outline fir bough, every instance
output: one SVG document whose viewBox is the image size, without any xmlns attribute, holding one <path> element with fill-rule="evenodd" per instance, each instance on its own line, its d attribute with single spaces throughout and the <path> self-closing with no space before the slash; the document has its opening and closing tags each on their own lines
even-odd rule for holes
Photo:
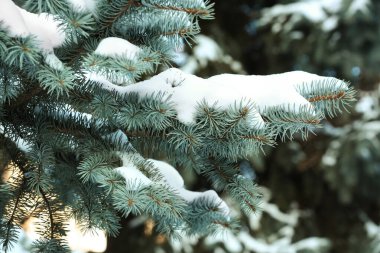
<svg viewBox="0 0 380 253">
<path fill-rule="evenodd" d="M 33 245 L 33 252 L 68 252 L 64 237 L 68 220 L 73 217 L 84 230 L 101 229 L 111 236 L 118 235 L 120 216 L 147 215 L 154 220 L 160 233 L 177 238 L 180 231 L 202 235 L 236 228 L 236 221 L 230 214 L 227 205 L 214 191 L 196 192 L 187 190 L 183 179 L 173 166 L 147 158 L 163 158 L 171 164 L 192 169 L 208 178 L 215 189 L 229 193 L 248 213 L 257 210 L 260 196 L 255 182 L 241 175 L 238 163 L 243 159 L 267 145 L 274 145 L 277 136 L 291 137 L 296 133 L 305 134 L 324 117 L 322 110 L 331 115 L 353 99 L 353 92 L 345 83 L 336 79 L 327 82 L 324 78 L 301 72 L 305 82 L 290 84 L 288 96 L 270 99 L 281 94 L 255 82 L 261 77 L 235 77 L 227 84 L 220 79 L 202 79 L 171 68 L 156 76 L 158 65 L 168 63 L 173 51 L 199 31 L 198 18 L 211 19 L 213 14 L 213 4 L 207 1 L 141 0 L 89 1 L 90 5 L 76 6 L 73 1 L 16 1 L 28 12 L 23 12 L 10 0 L 2 0 L 0 7 L 24 19 L 27 15 L 38 29 L 20 24 L 0 11 L 0 136 L 10 157 L 0 171 L 10 171 L 11 177 L 3 177 L 0 186 L 0 242 L 6 252 L 17 241 L 19 229 L 27 216 L 37 218 L 39 238 Z M 46 21 L 35 13 L 49 12 Z M 106 42 L 112 45 L 104 48 Z"/>
</svg>

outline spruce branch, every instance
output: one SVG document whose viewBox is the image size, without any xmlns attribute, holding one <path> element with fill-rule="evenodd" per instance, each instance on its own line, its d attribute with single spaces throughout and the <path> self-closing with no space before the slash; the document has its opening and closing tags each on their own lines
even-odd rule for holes
<svg viewBox="0 0 380 253">
<path fill-rule="evenodd" d="M 234 199 L 240 203 L 242 209 L 247 215 L 258 210 L 261 197 L 259 190 L 253 181 L 240 175 L 236 175 L 227 186 L 227 190 Z"/>
<path fill-rule="evenodd" d="M 81 40 L 89 37 L 94 30 L 95 22 L 95 21 L 92 14 L 75 12 L 70 12 L 65 15 L 65 20 L 62 20 L 61 26 L 63 26 L 67 37 L 69 38 L 65 39 L 71 41 L 71 43 L 77 43 Z"/>
<path fill-rule="evenodd" d="M 35 66 L 41 61 L 41 57 L 40 50 L 36 46 L 37 42 L 36 38 L 32 37 L 33 36 L 29 36 L 25 38 L 19 37 L 21 38 L 14 38 L 11 43 L 8 47 L 6 56 L 4 60 L 6 63 L 17 67 L 22 70 L 24 68 L 30 66 Z"/>
<path fill-rule="evenodd" d="M 44 68 L 43 68 L 37 72 L 37 78 L 43 88 L 46 89 L 48 94 L 53 94 L 57 96 L 57 97 L 63 95 L 67 95 L 70 90 L 75 86 L 74 81 L 75 77 L 73 72 L 69 69 L 66 69 L 62 71 L 51 69 L 46 67 Z"/>
<path fill-rule="evenodd" d="M 6 252 L 12 247 L 12 243 L 16 242 L 15 241 L 14 237 L 14 235 L 12 235 L 12 230 L 14 227 L 14 221 L 17 210 L 18 212 L 18 207 L 22 192 L 20 191 L 17 195 L 14 206 L 12 209 L 12 212 L 6 224 L 6 233 L 3 239 L 2 240 L 2 247 L 5 251 Z"/>
<path fill-rule="evenodd" d="M 327 79 L 322 82 L 314 82 L 307 86 L 302 84 L 297 87 L 298 91 L 311 103 L 316 106 L 319 110 L 323 112 L 327 112 L 328 116 L 332 117 L 337 115 L 337 113 L 342 113 L 342 108 L 347 111 L 350 104 L 356 100 L 355 98 L 356 92 L 352 87 L 343 86 L 335 79 Z"/>
<path fill-rule="evenodd" d="M 117 0 L 110 3 L 109 2 L 103 6 L 100 6 L 99 9 L 102 10 L 99 14 L 99 19 L 102 28 L 101 31 L 104 31 L 110 29 L 113 24 L 121 17 L 133 7 L 137 7 L 142 6 L 140 2 L 136 0 Z"/>
<path fill-rule="evenodd" d="M 295 133 L 301 133 L 303 139 L 307 138 L 307 134 L 315 128 L 321 127 L 320 123 L 323 118 L 323 114 L 319 111 L 315 111 L 313 107 L 307 106 L 302 106 L 298 108 L 294 105 L 293 106 L 287 105 L 289 106 L 280 106 L 264 109 L 264 118 L 268 123 L 271 130 L 276 134 L 280 136 L 283 141 L 287 138 L 292 139 Z"/>
<path fill-rule="evenodd" d="M 185 12 L 191 15 L 198 16 L 204 19 L 212 19 L 213 17 L 213 8 L 212 8 L 214 4 L 212 3 L 200 1 L 182 1 L 179 3 L 164 1 L 144 0 L 140 1 L 144 7 L 145 6 L 164 10 L 171 10 Z"/>
<path fill-rule="evenodd" d="M 239 173 L 239 168 L 237 163 L 227 162 L 223 159 L 212 157 L 208 157 L 208 158 L 205 162 L 204 168 L 202 169 L 201 173 L 207 177 L 212 184 L 215 189 L 219 191 L 224 190 L 225 188 L 229 183 L 235 175 Z"/>
<path fill-rule="evenodd" d="M 66 1 L 54 0 L 44 1 L 46 0 L 26 0 L 24 4 L 23 5 L 24 8 L 32 12 L 37 13 L 47 12 L 52 14 L 63 13 L 67 12 L 68 7 L 69 7 L 67 2 Z"/>
<path fill-rule="evenodd" d="M 32 87 L 29 87 L 24 91 L 21 93 L 16 97 L 11 100 L 11 103 L 9 103 L 9 108 L 18 108 L 26 106 L 26 105 L 32 101 L 32 99 L 36 97 L 36 96 L 43 95 L 41 94 L 45 92 L 41 86 L 29 85 Z"/>
<path fill-rule="evenodd" d="M 190 208 L 188 212 L 188 216 L 186 218 L 189 227 L 186 232 L 190 235 L 198 234 L 200 235 L 215 234 L 220 232 L 220 228 L 225 229 L 229 229 L 236 228 L 236 220 L 226 218 L 225 216 L 218 207 L 218 203 L 214 200 L 208 199 L 200 198 L 190 203 Z"/>
<path fill-rule="evenodd" d="M 17 164 L 18 159 L 17 160 L 13 159 L 13 162 L 9 165 L 8 169 L 14 170 L 11 176 L 8 180 L 0 185 L 0 193 L 2 193 L 0 200 L 0 211 L 2 211 L 0 214 L 0 239 L 1 247 L 7 252 L 11 249 L 14 243 L 16 243 L 18 236 L 17 228 L 21 225 L 23 217 L 23 211 L 25 203 L 24 199 L 25 191 L 25 178 L 23 174 L 20 169 L 18 162 Z M 7 148 L 10 155 L 15 158 L 13 152 Z M 3 193 L 4 189 L 8 192 Z"/>
<path fill-rule="evenodd" d="M 173 68 L 156 75 L 160 63 L 167 64 L 174 50 L 199 32 L 199 18 L 208 19 L 213 16 L 213 4 L 202 0 L 100 0 L 95 8 L 75 10 L 69 2 L 52 0 L 36 1 L 26 0 L 24 6 L 34 12 L 55 13 L 47 24 L 36 14 L 26 13 L 37 20 L 40 31 L 52 31 L 53 35 L 31 29 L 26 25 L 21 27 L 22 33 L 15 35 L 7 17 L 0 17 L 11 29 L 0 29 L 0 100 L 1 138 L 6 139 L 11 157 L 21 170 L 20 181 L 9 182 L 1 189 L 11 189 L 7 196 L 0 195 L 0 209 L 2 217 L 10 217 L 11 223 L 0 223 L 0 239 L 6 235 L 7 244 L 16 238 L 16 229 L 22 219 L 31 215 L 40 219 L 37 232 L 43 237 L 32 246 L 35 252 L 64 252 L 68 250 L 63 240 L 66 221 L 69 216 L 75 217 L 84 230 L 98 228 L 115 237 L 120 229 L 119 216 L 146 215 L 156 221 L 158 231 L 172 237 L 179 237 L 178 231 L 201 235 L 218 232 L 222 229 L 233 229 L 237 226 L 225 203 L 215 191 L 197 192 L 187 190 L 183 179 L 175 168 L 165 163 L 143 157 L 161 157 L 178 167 L 192 168 L 209 179 L 214 188 L 225 191 L 239 202 L 244 212 L 248 214 L 257 210 L 261 195 L 253 181 L 241 175 L 239 162 L 268 145 L 272 147 L 277 136 L 290 138 L 300 132 L 305 135 L 319 125 L 324 116 L 322 110 L 333 116 L 354 99 L 354 93 L 346 83 L 334 78 L 326 78 L 302 72 L 294 72 L 270 76 L 221 75 L 203 79 Z M 14 11 L 22 16 L 25 12 L 8 0 Z M 60 38 L 60 28 L 65 30 L 64 38 Z"/>
</svg>

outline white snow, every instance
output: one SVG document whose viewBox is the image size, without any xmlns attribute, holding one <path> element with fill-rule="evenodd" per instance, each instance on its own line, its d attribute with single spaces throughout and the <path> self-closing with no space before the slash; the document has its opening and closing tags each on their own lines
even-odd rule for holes
<svg viewBox="0 0 380 253">
<path fill-rule="evenodd" d="M 189 203 L 199 198 L 203 198 L 211 200 L 218 204 L 220 211 L 227 216 L 229 217 L 230 211 L 227 205 L 218 195 L 215 191 L 209 190 L 204 192 L 200 192 L 192 191 L 185 189 L 184 182 L 183 178 L 176 169 L 172 166 L 165 162 L 152 159 L 148 159 L 147 161 L 152 163 L 153 166 L 158 169 L 159 173 L 163 176 L 162 180 L 159 182 L 154 182 L 143 174 L 133 163 L 134 155 L 130 155 L 120 154 L 122 161 L 122 166 L 114 169 L 119 173 L 126 179 L 128 190 L 137 190 L 150 185 L 154 183 L 161 183 L 165 184 L 169 186 L 184 200 Z"/>
<path fill-rule="evenodd" d="M 379 107 L 377 95 L 369 94 L 362 96 L 355 106 L 355 110 L 359 113 L 363 114 L 363 118 L 367 120 L 372 119 L 376 119 L 378 116 L 379 112 L 378 107 Z"/>
<path fill-rule="evenodd" d="M 88 81 L 89 80 L 96 82 L 101 83 L 103 88 L 109 90 L 114 90 L 121 93 L 122 91 L 121 87 L 112 83 L 108 80 L 102 75 L 98 73 L 94 72 L 92 72 L 84 71 L 84 75 Z"/>
<path fill-rule="evenodd" d="M 130 165 L 124 165 L 115 169 L 118 172 L 126 179 L 128 189 L 131 190 L 137 190 L 143 187 L 149 186 L 152 182 L 152 181 L 143 174 L 137 167 L 132 164 L 128 164 Z"/>
<path fill-rule="evenodd" d="M 211 77 L 207 80 L 213 81 L 218 87 L 224 89 L 227 95 L 230 94 L 239 94 L 239 97 L 246 97 L 254 101 L 259 111 L 264 108 L 282 105 L 296 105 L 295 109 L 301 106 L 311 107 L 310 103 L 296 91 L 295 85 L 304 83 L 310 80 L 316 80 L 321 79 L 318 76 L 299 71 L 295 71 L 293 72 L 264 76 L 258 76 L 260 75 L 252 76 L 242 75 L 224 74 Z"/>
<path fill-rule="evenodd" d="M 205 67 L 208 61 L 215 61 L 222 56 L 223 53 L 222 50 L 216 42 L 212 39 L 206 36 L 202 35 L 198 35 L 196 38 L 197 45 L 195 46 L 193 50 L 194 54 L 197 58 L 201 67 Z"/>
<path fill-rule="evenodd" d="M 65 39 L 64 32 L 59 27 L 59 22 L 55 19 L 53 15 L 48 14 L 44 13 L 38 14 L 31 13 L 24 10 L 15 5 L 11 0 L 0 0 L 0 20 L 3 24 L 9 31 L 11 36 L 18 36 L 25 37 L 29 35 L 34 35 L 40 43 L 40 48 L 47 52 L 51 52 L 53 49 L 62 45 Z"/>
<path fill-rule="evenodd" d="M 360 218 L 363 220 L 364 224 L 364 228 L 367 234 L 368 238 L 372 239 L 371 240 L 372 252 L 376 252 L 376 253 L 380 252 L 380 225 L 376 224 L 371 220 L 369 218 L 365 213 L 361 213 L 363 214 L 360 214 Z"/>
<path fill-rule="evenodd" d="M 210 236 L 206 237 L 205 242 L 206 245 L 213 245 L 219 242 L 223 243 L 228 252 L 234 253 L 238 253 L 242 252 L 243 249 L 242 244 L 238 239 L 230 230 L 225 230 L 227 231 L 223 231 L 223 233 L 218 233 L 215 235 Z"/>
<path fill-rule="evenodd" d="M 27 153 L 31 151 L 31 144 L 23 139 L 22 138 L 18 138 L 15 142 L 15 143 L 19 149 L 25 153 Z"/>
<path fill-rule="evenodd" d="M 369 0 L 353 0 L 350 6 L 347 11 L 347 14 L 351 16 L 357 13 L 357 12 L 361 12 L 364 14 L 369 14 L 370 9 L 369 6 L 371 5 L 371 1 Z"/>
<path fill-rule="evenodd" d="M 135 45 L 124 39 L 119 38 L 115 37 L 110 37 L 103 39 L 99 44 L 95 51 L 96 54 L 108 57 L 125 57 L 132 60 L 135 59 L 138 54 L 141 50 L 140 48 Z"/>
<path fill-rule="evenodd" d="M 326 32 L 328 32 L 336 28 L 338 24 L 339 18 L 338 20 L 338 16 L 334 16 L 336 15 L 332 16 L 331 16 L 324 20 L 321 26 L 322 30 Z"/>
<path fill-rule="evenodd" d="M 329 240 L 322 238 L 314 237 L 311 237 L 304 239 L 297 242 L 293 244 L 296 252 L 300 252 L 300 251 L 313 249 L 315 253 L 316 252 L 321 252 L 322 249 L 325 249 L 330 247 L 331 243 Z"/>
<path fill-rule="evenodd" d="M 164 178 L 165 182 L 170 186 L 175 189 L 185 188 L 184 187 L 184 181 L 182 177 L 176 169 L 167 163 L 165 162 L 152 159 L 147 160 L 152 163 L 159 171 Z"/>
<path fill-rule="evenodd" d="M 326 14 L 325 13 L 321 7 L 317 2 L 313 3 L 307 2 L 297 2 L 292 4 L 284 5 L 276 5 L 273 7 L 269 9 L 262 11 L 265 13 L 264 15 L 266 19 L 269 19 L 269 16 L 274 17 L 282 15 L 296 14 L 301 15 L 313 22 L 319 22 L 326 18 Z"/>
<path fill-rule="evenodd" d="M 15 138 L 15 136 L 6 134 L 4 134 L 4 126 L 0 124 L 0 132 L 2 135 L 3 133 L 5 137 L 9 138 L 16 144 L 17 148 L 24 152 L 25 153 L 27 153 L 31 151 L 31 143 L 20 137 Z"/>
<path fill-rule="evenodd" d="M 189 57 L 187 56 L 186 60 L 186 64 L 183 64 L 183 66 L 181 66 L 181 68 L 184 72 L 189 73 L 191 74 L 196 72 L 199 68 L 199 65 L 196 58 L 194 57 Z"/>
<path fill-rule="evenodd" d="M 121 174 L 126 180 L 128 189 L 131 190 L 137 190 L 143 187 L 149 186 L 152 182 L 149 178 L 148 178 L 135 166 L 131 164 L 128 166 L 124 166 L 116 168 L 115 170 Z"/>
<path fill-rule="evenodd" d="M 73 7 L 74 10 L 79 11 L 85 11 L 94 12 L 95 8 L 96 8 L 97 0 L 67 0 Z"/>
<path fill-rule="evenodd" d="M 249 251 L 253 251 L 261 253 L 265 252 L 265 253 L 269 252 L 273 253 L 277 251 L 270 249 L 273 247 L 277 247 L 276 248 L 278 251 L 278 246 L 274 246 L 275 245 L 268 244 L 258 239 L 256 239 L 253 237 L 248 233 L 243 231 L 238 235 L 240 241 L 243 242 L 245 248 L 249 250 Z M 286 252 L 288 251 L 283 251 Z"/>
<path fill-rule="evenodd" d="M 210 37 L 203 35 L 197 35 L 194 39 L 196 44 L 193 48 L 193 54 L 189 56 L 187 53 L 183 52 L 182 46 L 177 53 L 175 61 L 185 73 L 193 74 L 197 72 L 199 69 L 204 68 L 211 62 L 219 62 L 224 64 L 229 65 L 232 70 L 237 73 L 245 73 L 242 67 L 241 63 L 235 60 L 229 55 L 223 52 L 222 48 L 218 44 L 215 40 Z"/>
<path fill-rule="evenodd" d="M 295 253 L 303 251 L 312 252 L 327 252 L 331 245 L 331 243 L 328 239 L 315 237 L 310 237 L 304 238 L 298 241 L 294 241 L 294 237 L 298 221 L 298 217 L 302 216 L 305 217 L 310 215 L 308 210 L 299 210 L 296 205 L 292 205 L 290 212 L 282 213 L 276 205 L 268 202 L 271 198 L 271 191 L 263 186 L 261 190 L 263 194 L 262 203 L 262 211 L 249 216 L 250 220 L 255 219 L 255 222 L 250 224 L 251 231 L 256 231 L 251 235 L 247 230 L 243 229 L 235 235 L 229 231 L 225 231 L 206 237 L 205 242 L 206 246 L 222 243 L 227 252 L 233 252 L 279 253 Z M 271 219 L 283 225 L 278 229 L 271 230 L 268 235 L 268 231 L 264 234 L 260 228 L 262 221 L 262 213 L 267 213 Z M 184 246 L 181 247 L 181 240 L 175 247 L 175 252 L 181 252 L 192 253 L 193 250 L 186 251 Z M 196 244 L 197 240 L 190 242 L 187 238 L 184 242 L 187 246 Z M 372 226 L 370 228 L 372 235 L 378 230 Z M 224 252 L 220 247 L 220 252 Z"/>
<path fill-rule="evenodd" d="M 304 0 L 306 1 L 301 1 L 284 5 L 282 4 L 278 4 L 270 8 L 263 9 L 263 17 L 259 21 L 260 25 L 265 25 L 272 22 L 276 18 L 285 15 L 296 15 L 301 16 L 305 18 L 314 23 L 321 23 L 325 21 L 328 17 L 328 13 L 336 14 L 342 7 L 342 0 Z M 297 21 L 296 19 L 292 22 Z"/>
<path fill-rule="evenodd" d="M 243 244 L 247 250 L 259 253 L 276 253 L 280 252 L 285 253 L 296 253 L 301 251 L 320 252 L 325 249 L 330 247 L 331 244 L 329 240 L 323 238 L 313 237 L 306 238 L 292 244 L 289 237 L 284 237 L 270 243 L 267 242 L 260 239 L 256 239 L 246 232 L 239 232 L 238 238 Z"/>
<path fill-rule="evenodd" d="M 215 62 L 216 61 L 222 61 L 224 57 L 223 51 L 216 42 L 216 41 L 207 36 L 203 35 L 197 35 L 194 39 L 196 44 L 193 48 L 193 55 L 190 56 L 183 52 L 184 51 L 177 53 L 177 59 L 176 63 L 180 65 L 182 70 L 187 73 L 193 74 L 200 68 L 206 67 L 209 61 Z M 179 56 L 183 56 L 182 60 Z M 180 58 L 183 62 L 179 62 Z M 184 50 L 181 47 L 180 50 Z"/>
<path fill-rule="evenodd" d="M 343 0 L 303 0 L 288 4 L 277 4 L 272 7 L 263 9 L 262 12 L 262 16 L 259 20 L 258 24 L 261 26 L 272 24 L 272 33 L 285 32 L 290 32 L 296 23 L 299 23 L 303 18 L 308 20 L 313 23 L 319 24 L 324 32 L 329 32 L 337 27 L 339 20 L 337 14 L 344 9 L 346 17 L 351 17 L 360 12 L 366 15 L 370 12 L 371 0 L 355 0 L 351 1 L 349 6 L 346 11 L 343 4 Z"/>
<path fill-rule="evenodd" d="M 124 155 L 121 155 L 122 161 L 122 165 L 124 166 L 116 168 L 115 170 L 123 176 L 126 180 L 126 182 L 128 190 L 138 190 L 144 187 L 146 187 L 152 184 L 152 181 L 147 177 L 134 165 L 133 160 L 132 162 L 133 157 L 128 156 Z"/>
<path fill-rule="evenodd" d="M 292 226 L 296 226 L 298 222 L 299 214 L 296 210 L 293 210 L 289 213 L 285 213 L 281 212 L 277 205 L 268 202 L 264 202 L 262 203 L 261 204 L 261 208 L 273 218 L 285 224 L 288 224 Z"/>
<path fill-rule="evenodd" d="M 9 29 L 12 36 L 26 36 L 29 34 L 29 30 L 27 28 L 24 20 L 23 17 L 20 12 L 20 8 L 19 8 L 14 4 L 12 0 L 4 0 L 0 1 L 0 21 L 2 21 L 4 26 Z"/>
<path fill-rule="evenodd" d="M 46 50 L 50 51 L 54 48 L 58 47 L 64 43 L 65 37 L 63 31 L 59 27 L 59 21 L 55 20 L 53 15 L 42 13 L 38 15 L 36 14 L 30 13 L 22 9 L 19 9 L 25 21 L 25 23 L 30 33 L 36 36 L 41 43 L 41 47 Z"/>
<path fill-rule="evenodd" d="M 45 58 L 45 63 L 49 65 L 52 68 L 58 70 L 63 70 L 64 66 L 63 64 L 57 57 L 54 53 L 48 53 Z"/>
<path fill-rule="evenodd" d="M 337 161 L 337 160 L 336 156 L 334 156 L 330 154 L 327 152 L 324 156 L 323 154 L 322 160 L 322 164 L 326 166 L 332 167 L 336 165 Z"/>
<path fill-rule="evenodd" d="M 364 226 L 368 236 L 371 237 L 379 236 L 380 234 L 380 226 L 376 224 L 371 220 L 367 217 L 365 217 L 366 219 Z"/>
<path fill-rule="evenodd" d="M 151 159 L 147 160 L 153 163 L 153 164 L 159 171 L 161 173 L 166 184 L 173 188 L 179 195 L 183 199 L 188 202 L 191 202 L 199 198 L 203 198 L 208 199 L 214 201 L 219 204 L 219 209 L 227 216 L 229 215 L 230 211 L 227 205 L 218 195 L 214 190 L 210 190 L 203 192 L 190 191 L 184 188 L 184 180 L 176 169 L 167 163 L 165 162 Z"/>
<path fill-rule="evenodd" d="M 265 21 L 269 21 L 268 19 L 279 16 L 283 15 L 298 14 L 303 16 L 309 20 L 316 23 L 321 22 L 327 17 L 326 11 L 333 13 L 337 13 L 341 8 L 342 0 L 311 0 L 307 1 L 303 1 L 287 4 L 286 5 L 280 4 L 276 4 L 275 6 L 263 10 Z"/>
<path fill-rule="evenodd" d="M 172 247 L 174 253 L 193 253 L 194 247 L 194 245 L 198 243 L 199 239 L 197 236 L 188 236 L 188 234 L 184 231 L 178 231 L 179 234 L 181 239 L 179 240 L 169 240 L 169 242 Z"/>
<path fill-rule="evenodd" d="M 120 87 L 102 79 L 95 75 L 94 78 L 103 85 L 103 88 L 116 91 L 120 93 L 127 93 L 136 92 L 142 97 L 160 93 L 166 94 L 174 104 L 178 115 L 178 120 L 185 124 L 193 124 L 195 121 L 195 116 L 198 104 L 205 100 L 210 105 L 216 104 L 222 109 L 226 109 L 243 100 L 253 102 L 257 110 L 251 110 L 248 122 L 252 127 L 262 127 L 264 123 L 259 113 L 263 112 L 265 108 L 284 105 L 286 109 L 297 111 L 301 107 L 313 109 L 313 106 L 303 97 L 297 91 L 297 87 L 301 85 L 310 86 L 317 81 L 327 81 L 330 79 L 338 80 L 331 77 L 324 77 L 300 71 L 296 71 L 265 76 L 255 75 L 248 76 L 244 75 L 224 74 L 205 79 L 184 72 L 175 68 L 171 68 L 147 80 L 132 84 L 125 87 Z M 337 82 L 336 87 L 348 87 L 343 81 Z M 87 76 L 92 80 L 92 74 Z"/>
</svg>

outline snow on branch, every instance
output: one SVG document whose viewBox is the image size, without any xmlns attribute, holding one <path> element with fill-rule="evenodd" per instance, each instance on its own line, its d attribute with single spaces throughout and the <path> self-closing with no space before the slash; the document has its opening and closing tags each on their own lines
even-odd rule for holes
<svg viewBox="0 0 380 253">
<path fill-rule="evenodd" d="M 223 74 L 204 79 L 184 72 L 175 68 L 171 68 L 147 80 L 123 87 L 118 86 L 96 75 L 89 74 L 88 78 L 100 83 L 104 89 L 112 90 L 121 94 L 136 93 L 142 97 L 151 96 L 158 93 L 165 94 L 174 105 L 177 112 L 177 119 L 183 123 L 190 125 L 195 123 L 198 105 L 205 102 L 210 105 L 216 105 L 223 110 L 228 110 L 241 100 L 253 102 L 255 109 L 250 111 L 251 126 L 258 128 L 263 127 L 265 123 L 263 117 L 270 113 L 273 108 L 296 115 L 300 115 L 301 119 L 315 116 L 315 122 L 319 124 L 320 106 L 313 106 L 314 102 L 320 102 L 327 106 L 335 105 L 335 103 L 327 103 L 331 100 L 345 99 L 349 100 L 353 99 L 352 91 L 345 82 L 332 77 L 324 77 L 300 71 L 265 76 L 257 75 L 246 76 L 246 75 Z M 293 123 L 297 118 L 293 119 L 287 115 L 286 118 Z M 305 117 L 306 112 L 310 117 Z M 322 95 L 319 90 L 324 91 Z"/>
<path fill-rule="evenodd" d="M 258 26 L 271 26 L 273 33 L 277 33 L 288 32 L 298 24 L 306 20 L 314 24 L 319 25 L 323 32 L 330 32 L 337 28 L 339 24 L 339 17 L 343 12 L 346 17 L 351 18 L 358 13 L 368 14 L 371 7 L 371 0 L 355 0 L 351 1 L 335 0 L 309 0 L 307 1 L 300 1 L 287 4 L 277 4 L 272 7 L 265 8 L 261 12 L 262 16 L 258 21 Z M 286 22 L 283 21 L 286 16 Z"/>
<path fill-rule="evenodd" d="M 128 41 L 127 40 L 115 37 L 110 37 L 102 40 L 99 44 L 95 51 L 95 53 L 103 56 L 110 57 L 125 57 L 129 59 L 133 60 L 136 56 L 141 50 L 140 48 L 134 45 Z"/>
<path fill-rule="evenodd" d="M 22 37 L 26 37 L 31 35 L 36 37 L 39 42 L 41 49 L 47 52 L 52 52 L 53 49 L 62 45 L 65 39 L 64 32 L 59 27 L 59 22 L 54 15 L 51 15 L 46 13 L 36 14 L 28 12 L 23 9 L 19 8 L 12 0 L 2 0 L 0 3 L 0 25 L 9 30 L 11 36 L 15 37 L 19 36 Z"/>
<path fill-rule="evenodd" d="M 316 23 L 323 22 L 328 17 L 328 13 L 337 13 L 342 7 L 342 0 L 313 0 L 309 1 L 303 1 L 284 5 L 280 4 L 273 6 L 275 7 L 264 9 L 263 12 L 263 17 L 260 21 L 263 25 L 272 22 L 269 20 L 283 15 L 287 15 L 296 14 L 304 17 L 312 22 Z"/>
<path fill-rule="evenodd" d="M 153 168 L 157 169 L 157 171 L 162 177 L 158 182 L 150 179 L 142 172 L 138 168 L 133 162 L 133 158 L 129 157 L 126 155 L 122 155 L 122 159 L 123 163 L 122 167 L 116 168 L 116 171 L 120 174 L 125 178 L 128 190 L 137 190 L 151 185 L 156 183 L 161 184 L 167 185 L 177 194 L 184 200 L 189 203 L 201 198 L 206 199 L 214 203 L 218 204 L 218 208 L 224 215 L 228 216 L 230 212 L 228 207 L 226 203 L 222 200 L 214 190 L 210 190 L 203 192 L 192 191 L 185 189 L 184 182 L 183 178 L 175 168 L 168 164 L 168 163 L 152 159 L 148 159 L 147 162 L 151 163 Z"/>
<path fill-rule="evenodd" d="M 73 7 L 74 10 L 78 11 L 82 11 L 84 12 L 89 11 L 94 12 L 96 8 L 97 2 L 96 0 L 67 0 Z"/>
<path fill-rule="evenodd" d="M 112 37 L 107 37 L 109 38 L 102 39 L 94 52 L 84 57 L 82 67 L 88 73 L 99 75 L 104 78 L 117 85 L 124 86 L 136 82 L 144 74 L 152 72 L 160 61 L 161 57 L 159 53 L 146 46 L 139 47 L 122 38 Z"/>
</svg>

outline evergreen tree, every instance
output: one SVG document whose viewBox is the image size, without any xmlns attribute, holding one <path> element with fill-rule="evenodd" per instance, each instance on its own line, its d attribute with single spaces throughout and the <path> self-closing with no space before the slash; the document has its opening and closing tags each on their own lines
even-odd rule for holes
<svg viewBox="0 0 380 253">
<path fill-rule="evenodd" d="M 38 217 L 38 231 L 42 238 L 34 243 L 33 252 L 68 252 L 64 239 L 66 221 L 72 217 L 86 230 L 96 228 L 104 230 L 111 236 L 116 236 L 119 229 L 119 217 L 144 214 L 153 218 L 158 231 L 172 238 L 178 237 L 180 232 L 202 235 L 236 227 L 236 220 L 230 215 L 229 208 L 214 190 L 196 192 L 185 189 L 183 180 L 177 169 L 183 168 L 190 169 L 207 178 L 217 191 L 225 191 L 239 203 L 243 211 L 249 213 L 257 209 L 260 195 L 254 182 L 239 166 L 240 161 L 254 152 L 259 152 L 266 145 L 274 145 L 277 139 L 291 138 L 296 134 L 306 137 L 308 132 L 319 125 L 323 118 L 336 115 L 353 99 L 353 91 L 345 82 L 331 77 L 323 77 L 300 71 L 268 76 L 249 76 L 225 74 L 203 79 L 169 67 L 174 51 L 184 43 L 191 43 L 192 37 L 199 32 L 198 19 L 211 19 L 213 15 L 213 4 L 202 0 L 191 1 L 157 0 L 99 0 L 65 1 L 1 0 L 0 5 L 0 107 L 1 173 L 3 177 L 0 188 L 0 242 L 4 250 L 8 250 L 17 238 L 17 230 L 27 217 Z"/>
</svg>

